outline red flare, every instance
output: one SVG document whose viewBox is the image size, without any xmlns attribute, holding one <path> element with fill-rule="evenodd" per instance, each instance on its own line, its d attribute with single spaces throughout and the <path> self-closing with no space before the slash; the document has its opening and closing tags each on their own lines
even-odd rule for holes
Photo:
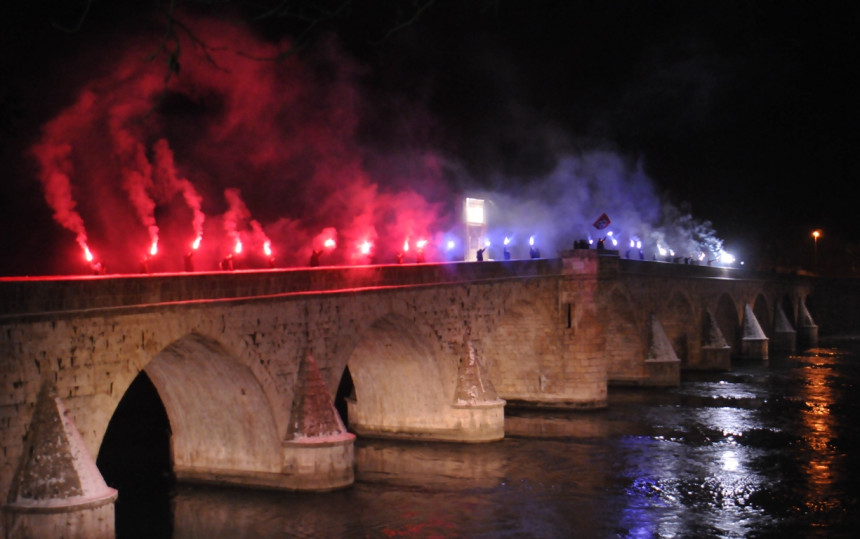
<svg viewBox="0 0 860 539">
<path fill-rule="evenodd" d="M 200 245 L 202 240 L 202 236 L 197 236 L 195 240 L 193 241 L 192 246 L 192 250 L 196 250 L 198 249 Z"/>
<path fill-rule="evenodd" d="M 333 249 L 336 247 L 336 243 L 334 239 L 330 238 L 329 238 L 324 241 L 324 247 L 329 249 Z"/>
<path fill-rule="evenodd" d="M 404 252 L 408 252 L 409 250 L 409 243 L 408 238 L 404 243 L 403 248 Z"/>
<path fill-rule="evenodd" d="M 151 256 L 155 256 L 157 254 L 158 250 L 157 246 L 158 240 L 154 239 L 150 248 L 149 252 Z"/>
<path fill-rule="evenodd" d="M 84 252 L 84 256 L 87 262 L 92 262 L 94 258 L 94 257 L 88 246 L 84 245 L 82 245 Z"/>
<path fill-rule="evenodd" d="M 263 250 L 266 256 L 271 256 L 272 254 L 271 243 L 269 240 L 265 240 L 263 247 Z"/>
<path fill-rule="evenodd" d="M 366 240 L 359 245 L 359 249 L 362 254 L 365 255 L 369 254 L 372 248 L 373 244 Z"/>
<path fill-rule="evenodd" d="M 240 254 L 242 251 L 242 244 L 241 240 L 237 240 L 235 246 L 234 251 L 236 254 Z"/>
</svg>

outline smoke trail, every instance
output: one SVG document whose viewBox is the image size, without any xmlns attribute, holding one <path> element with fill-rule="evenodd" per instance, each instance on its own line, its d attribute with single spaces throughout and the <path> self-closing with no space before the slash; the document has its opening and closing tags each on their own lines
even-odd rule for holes
<svg viewBox="0 0 860 539">
<path fill-rule="evenodd" d="M 228 204 L 228 209 L 223 216 L 223 223 L 224 229 L 231 241 L 231 245 L 236 246 L 241 246 L 240 228 L 243 224 L 250 216 L 250 212 L 241 198 L 239 189 L 235 188 L 229 188 L 224 191 L 224 197 Z"/>
<path fill-rule="evenodd" d="M 168 141 L 162 138 L 153 145 L 153 159 L 155 166 L 153 172 L 153 179 L 159 195 L 160 201 L 165 203 L 181 191 L 184 201 L 193 213 L 192 225 L 195 235 L 195 240 L 202 238 L 205 215 L 202 210 L 202 198 L 198 193 L 191 182 L 186 178 L 180 178 L 176 169 L 173 152 L 170 148 Z"/>
<path fill-rule="evenodd" d="M 656 256 L 673 256 L 697 258 L 703 254 L 714 259 L 722 248 L 722 241 L 717 237 L 709 222 L 695 219 L 658 195 L 653 181 L 644 174 L 640 162 L 633 165 L 615 153 L 604 151 L 592 151 L 560 158 L 555 169 L 548 176 L 515 180 L 525 186 L 512 195 L 513 189 L 504 187 L 512 180 L 496 178 L 500 188 L 492 191 L 476 191 L 475 195 L 488 201 L 489 238 L 492 245 L 500 246 L 505 236 L 512 237 L 522 253 L 525 241 L 533 234 L 547 256 L 554 256 L 557 251 L 570 249 L 575 239 L 597 240 L 604 237 L 608 247 L 625 253 L 630 247 L 630 241 L 641 241 L 643 251 L 650 259 Z M 612 222 L 606 230 L 597 230 L 592 223 L 603 213 L 608 213 Z M 611 244 L 612 239 L 618 240 L 618 245 Z"/>
<path fill-rule="evenodd" d="M 110 109 L 108 122 L 114 143 L 115 155 L 120 162 L 121 172 L 124 176 L 123 185 L 135 210 L 141 222 L 146 228 L 149 234 L 152 245 L 156 246 L 158 239 L 158 227 L 154 216 L 156 204 L 149 194 L 154 186 L 152 179 L 152 167 L 147 158 L 144 145 L 123 125 L 128 121 L 129 108 L 123 104 L 119 104 Z"/>
<path fill-rule="evenodd" d="M 71 152 L 71 146 L 66 144 L 54 146 L 46 144 L 39 144 L 33 148 L 33 152 L 39 160 L 42 166 L 40 177 L 42 182 L 47 203 L 54 211 L 54 219 L 62 226 L 75 233 L 77 242 L 86 252 L 87 246 L 87 236 L 83 220 L 76 210 L 76 203 L 72 195 L 72 188 L 70 178 L 72 166 L 68 159 Z"/>
</svg>

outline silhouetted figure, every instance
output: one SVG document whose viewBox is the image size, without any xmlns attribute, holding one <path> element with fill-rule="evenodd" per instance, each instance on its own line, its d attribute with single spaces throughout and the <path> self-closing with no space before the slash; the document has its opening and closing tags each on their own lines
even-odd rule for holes
<svg viewBox="0 0 860 539">
<path fill-rule="evenodd" d="M 483 255 L 484 255 L 485 248 L 480 248 L 482 249 L 478 249 L 476 253 L 476 260 L 479 261 L 483 261 L 484 259 Z"/>
<path fill-rule="evenodd" d="M 404 255 L 402 252 L 398 252 L 397 254 L 396 252 L 396 258 L 397 264 L 402 264 L 404 259 Z"/>
<path fill-rule="evenodd" d="M 93 275 L 103 275 L 106 273 L 106 269 L 103 263 L 99 261 L 96 261 L 91 264 L 92 272 L 93 270 Z"/>
<path fill-rule="evenodd" d="M 597 249 L 599 250 L 603 250 L 605 247 L 605 238 L 600 238 L 597 243 Z"/>
<path fill-rule="evenodd" d="M 644 260 L 644 254 L 642 250 L 640 248 L 639 253 L 639 258 L 640 260 Z"/>
<path fill-rule="evenodd" d="M 538 248 L 534 246 L 530 246 L 530 256 L 533 260 L 534 259 L 540 258 L 540 253 Z"/>
<path fill-rule="evenodd" d="M 190 251 L 185 254 L 184 260 L 184 266 L 186 272 L 193 272 L 194 270 L 193 256 L 194 252 Z"/>
<path fill-rule="evenodd" d="M 276 264 L 275 259 L 272 255 L 268 260 L 268 268 L 270 268 L 271 269 L 276 267 Z"/>
<path fill-rule="evenodd" d="M 507 246 L 505 246 L 503 250 L 504 261 L 505 260 L 510 260 L 511 258 L 511 256 Z"/>
<path fill-rule="evenodd" d="M 146 274 L 150 273 L 149 262 L 149 257 L 145 257 L 141 262 L 140 268 L 140 272 Z"/>
<path fill-rule="evenodd" d="M 233 258 L 232 252 L 231 254 L 229 254 L 223 259 L 219 263 L 219 268 L 223 271 L 231 271 L 234 269 Z"/>
<path fill-rule="evenodd" d="M 423 250 L 418 250 L 416 256 L 416 262 L 420 264 L 421 263 L 425 263 L 425 256 Z"/>
<path fill-rule="evenodd" d="M 320 264 L 320 257 L 323 251 L 314 249 L 312 251 L 309 264 L 312 267 L 318 267 Z"/>
</svg>

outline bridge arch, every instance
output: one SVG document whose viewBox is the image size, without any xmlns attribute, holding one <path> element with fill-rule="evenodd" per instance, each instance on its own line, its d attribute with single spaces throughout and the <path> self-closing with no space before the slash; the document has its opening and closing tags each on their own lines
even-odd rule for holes
<svg viewBox="0 0 860 539">
<path fill-rule="evenodd" d="M 281 473 L 281 443 L 271 406 L 260 383 L 250 368 L 231 355 L 220 342 L 197 333 L 191 333 L 171 343 L 156 354 L 144 369 L 161 399 L 168 417 L 172 433 L 171 450 L 175 474 L 180 479 L 214 481 L 225 480 L 250 474 Z"/>
<path fill-rule="evenodd" d="M 778 304 L 782 309 L 793 328 L 797 328 L 797 310 L 796 301 L 789 293 L 785 293 L 782 297 Z"/>
<path fill-rule="evenodd" d="M 726 292 L 719 296 L 714 314 L 715 320 L 727 343 L 732 349 L 732 355 L 736 355 L 739 351 L 739 341 L 740 312 L 734 301 Z"/>
<path fill-rule="evenodd" d="M 684 367 L 689 365 L 692 351 L 700 345 L 699 325 L 695 322 L 699 319 L 695 316 L 693 305 L 688 295 L 678 290 L 674 290 L 671 295 L 663 311 L 658 314 L 659 318 L 676 354 Z"/>
<path fill-rule="evenodd" d="M 388 314 L 376 320 L 360 337 L 350 353 L 346 367 L 352 379 L 353 395 L 347 399 L 349 428 L 360 435 L 427 438 L 444 437 L 446 408 L 450 407 L 454 393 L 453 380 L 443 379 L 442 372 L 430 345 L 416 327 L 414 322 L 400 315 Z"/>
</svg>

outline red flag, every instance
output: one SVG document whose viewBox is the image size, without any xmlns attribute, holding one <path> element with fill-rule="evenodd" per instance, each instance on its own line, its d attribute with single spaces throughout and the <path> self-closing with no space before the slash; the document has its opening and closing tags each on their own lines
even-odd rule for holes
<svg viewBox="0 0 860 539">
<path fill-rule="evenodd" d="M 600 230 L 604 229 L 610 225 L 611 221 L 607 214 L 603 213 L 593 224 L 596 229 Z"/>
</svg>

